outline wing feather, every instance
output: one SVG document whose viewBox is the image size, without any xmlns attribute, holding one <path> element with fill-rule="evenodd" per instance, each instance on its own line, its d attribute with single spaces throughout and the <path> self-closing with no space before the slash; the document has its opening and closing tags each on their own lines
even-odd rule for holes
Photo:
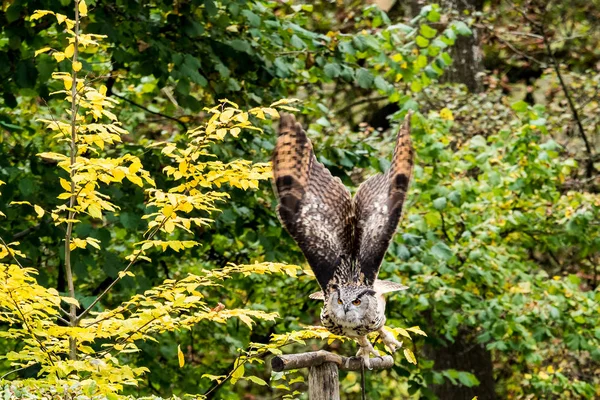
<svg viewBox="0 0 600 400">
<path fill-rule="evenodd" d="M 316 160 L 311 143 L 302 127 L 291 114 L 282 114 L 279 129 L 279 134 L 273 157 L 274 188 L 279 199 L 278 214 L 283 224 L 302 250 L 322 289 L 326 289 L 337 268 L 352 256 L 353 216 L 353 205 L 350 194 L 338 178 L 334 178 L 326 168 Z"/>
<path fill-rule="evenodd" d="M 413 150 L 410 138 L 410 120 L 412 113 L 406 115 L 403 125 L 398 133 L 390 169 L 384 174 L 379 174 L 370 178 L 360 186 L 354 199 L 356 218 L 354 245 L 354 256 L 361 271 L 363 282 L 367 285 L 373 285 L 378 275 L 381 263 L 396 229 L 402 213 L 402 208 L 412 173 L 413 165 Z"/>
</svg>

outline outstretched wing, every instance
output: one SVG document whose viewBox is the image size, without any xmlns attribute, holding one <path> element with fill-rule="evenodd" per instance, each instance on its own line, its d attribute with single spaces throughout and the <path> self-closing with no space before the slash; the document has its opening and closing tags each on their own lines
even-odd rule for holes
<svg viewBox="0 0 600 400">
<path fill-rule="evenodd" d="M 390 169 L 384 174 L 379 174 L 370 178 L 359 187 L 354 199 L 356 218 L 356 224 L 354 242 L 354 255 L 363 277 L 364 284 L 373 285 L 377 277 L 381 263 L 396 229 L 402 213 L 402 208 L 410 181 L 413 165 L 413 151 L 410 136 L 410 120 L 412 113 L 406 115 L 404 123 L 399 132 L 397 138 Z"/>
<path fill-rule="evenodd" d="M 275 188 L 279 200 L 278 213 L 283 224 L 300 247 L 313 271 L 321 288 L 325 290 L 339 264 L 347 264 L 352 256 L 353 216 L 353 206 L 349 192 L 338 178 L 334 178 L 326 168 L 316 160 L 311 143 L 301 126 L 291 114 L 282 114 L 279 127 L 279 135 L 272 160 Z"/>
</svg>

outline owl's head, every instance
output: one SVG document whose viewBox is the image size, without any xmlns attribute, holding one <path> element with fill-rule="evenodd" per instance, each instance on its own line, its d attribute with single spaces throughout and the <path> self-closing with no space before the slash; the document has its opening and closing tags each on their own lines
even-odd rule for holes
<svg viewBox="0 0 600 400">
<path fill-rule="evenodd" d="M 330 289 L 330 293 L 328 297 L 326 306 L 334 318 L 339 321 L 344 321 L 350 324 L 363 322 L 364 318 L 367 313 L 376 311 L 378 307 L 378 299 L 375 290 L 367 286 L 347 285 L 332 285 Z"/>
</svg>

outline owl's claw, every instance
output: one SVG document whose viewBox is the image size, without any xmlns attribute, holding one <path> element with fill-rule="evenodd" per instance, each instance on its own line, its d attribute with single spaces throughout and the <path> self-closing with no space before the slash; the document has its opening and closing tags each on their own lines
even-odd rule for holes
<svg viewBox="0 0 600 400">
<path fill-rule="evenodd" d="M 378 331 L 382 340 L 384 344 L 389 350 L 392 354 L 393 353 L 402 347 L 402 342 L 398 341 L 394 336 L 382 327 Z"/>
<path fill-rule="evenodd" d="M 376 356 L 376 357 L 380 357 L 380 354 L 376 351 L 372 345 L 365 336 L 360 338 L 359 338 L 358 342 L 360 347 L 355 357 L 359 357 L 363 359 L 363 364 L 367 369 L 371 370 L 370 363 L 370 355 L 372 354 Z"/>
</svg>

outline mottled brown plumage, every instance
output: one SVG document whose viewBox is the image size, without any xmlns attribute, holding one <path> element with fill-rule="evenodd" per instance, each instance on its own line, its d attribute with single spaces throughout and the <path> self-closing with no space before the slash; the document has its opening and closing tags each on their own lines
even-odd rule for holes
<svg viewBox="0 0 600 400">
<path fill-rule="evenodd" d="M 385 301 L 383 293 L 407 288 L 397 283 L 377 279 L 381 263 L 398 224 L 412 173 L 413 161 L 413 151 L 410 139 L 410 112 L 398 134 L 390 168 L 387 172 L 373 176 L 360 186 L 353 200 L 339 178 L 335 178 L 316 158 L 310 141 L 299 123 L 289 114 L 282 114 L 279 129 L 279 135 L 273 157 L 273 170 L 275 191 L 279 199 L 278 214 L 283 224 L 302 250 L 322 289 L 321 293 L 310 297 L 323 299 L 325 303 L 321 315 L 321 321 L 331 332 L 357 338 L 360 345 L 359 355 L 364 358 L 367 366 L 370 353 L 377 354 L 365 336 L 370 332 L 378 330 L 386 345 L 393 351 L 402 344 L 382 328 L 385 323 Z"/>
<path fill-rule="evenodd" d="M 276 192 L 279 198 L 278 212 L 282 222 L 303 251 L 322 289 L 325 290 L 336 273 L 344 275 L 343 279 L 370 286 L 374 285 L 381 263 L 400 218 L 413 167 L 413 153 L 410 137 L 410 113 L 407 117 L 398 135 L 390 169 L 384 174 L 378 174 L 365 181 L 359 188 L 353 201 L 338 177 L 334 178 L 324 166 L 317 161 L 311 143 L 303 129 L 291 114 L 282 114 L 279 129 L 279 135 L 273 157 L 273 172 Z"/>
</svg>

